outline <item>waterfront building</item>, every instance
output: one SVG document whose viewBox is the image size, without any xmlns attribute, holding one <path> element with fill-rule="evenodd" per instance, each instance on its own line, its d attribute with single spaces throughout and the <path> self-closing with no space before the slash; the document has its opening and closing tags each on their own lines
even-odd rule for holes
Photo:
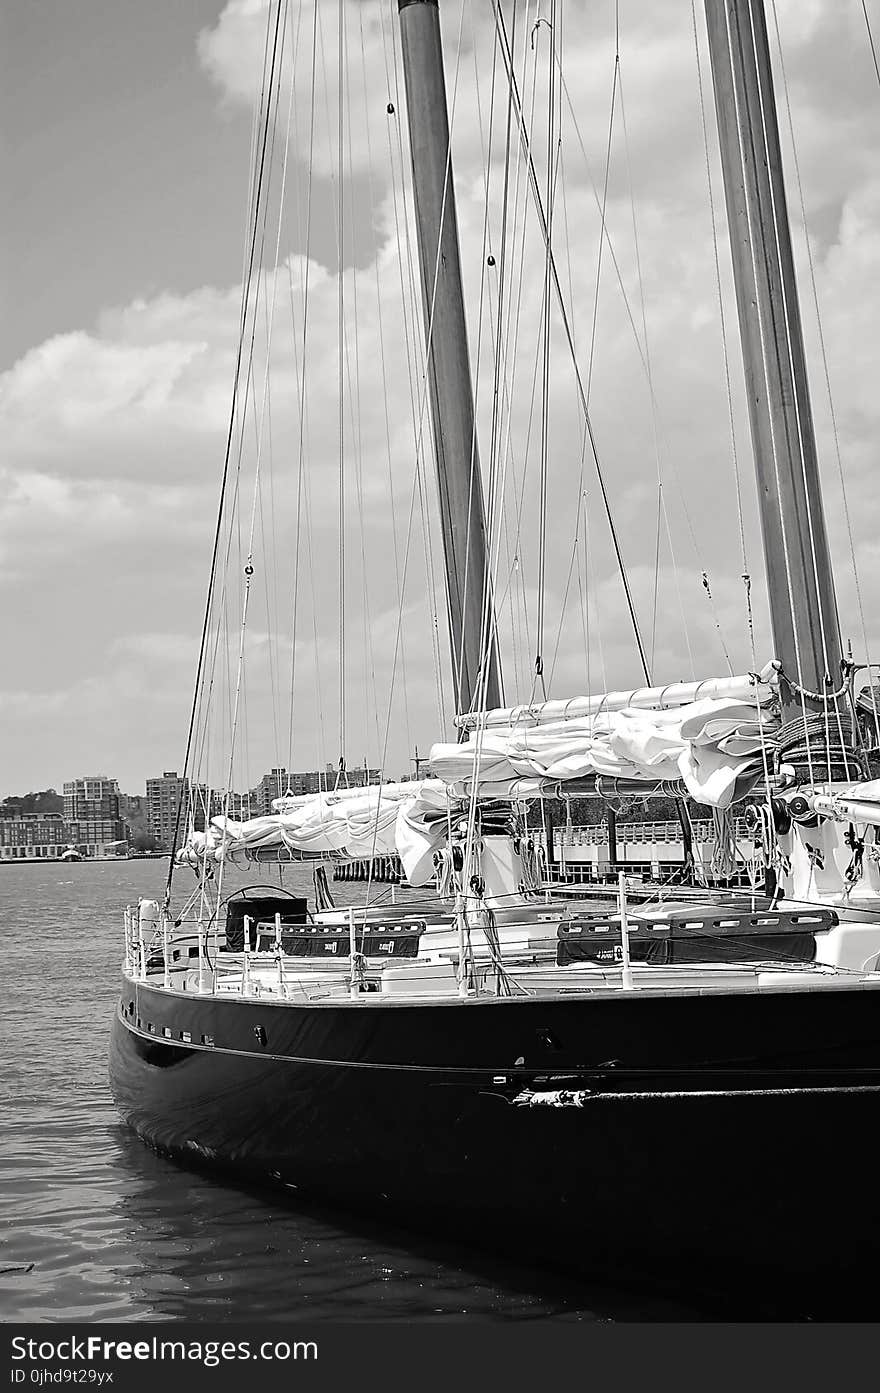
<svg viewBox="0 0 880 1393">
<path fill-rule="evenodd" d="M 365 765 L 347 768 L 339 779 L 339 787 L 364 787 L 381 783 L 383 772 L 379 769 L 370 768 Z"/>
<path fill-rule="evenodd" d="M 189 782 L 174 771 L 165 771 L 161 776 L 146 779 L 147 820 L 148 831 L 155 839 L 160 849 L 170 850 L 178 822 L 178 811 L 182 807 L 181 819 L 182 825 L 186 816 L 188 800 Z"/>
<path fill-rule="evenodd" d="M 129 853 L 125 825 L 120 817 L 102 817 L 98 816 L 64 820 L 67 837 L 67 844 L 72 845 L 86 859 L 101 859 L 114 856 L 125 856 Z"/>
<path fill-rule="evenodd" d="M 263 816 L 271 814 L 273 801 L 285 795 L 288 791 L 288 774 L 285 767 L 276 767 L 264 774 L 254 791 L 256 798 L 256 805 L 252 816 Z"/>
<path fill-rule="evenodd" d="M 67 781 L 63 785 L 64 807 L 64 816 L 68 821 L 81 819 L 114 818 L 118 819 L 120 815 L 120 794 L 117 780 L 108 778 L 104 775 L 93 775 Z"/>
<path fill-rule="evenodd" d="M 257 815 L 257 809 L 259 805 L 259 796 L 257 790 L 249 790 L 243 793 L 229 792 L 226 809 L 228 816 L 235 821 L 246 821 Z M 219 797 L 220 805 L 218 812 L 223 814 L 225 797 L 222 793 Z"/>
<path fill-rule="evenodd" d="M 127 854 L 127 833 L 120 807 L 121 798 L 118 781 L 100 773 L 66 781 L 63 787 L 66 842 L 75 847 L 86 859 Z"/>
<path fill-rule="evenodd" d="M 30 814 L 0 817 L 0 861 L 57 860 L 69 846 L 74 847 L 85 860 L 127 855 L 128 846 L 121 820 L 117 818 L 86 818 L 69 820 L 58 814 Z"/>
<path fill-rule="evenodd" d="M 362 787 L 381 782 L 381 770 L 369 768 L 365 765 L 352 767 L 341 773 L 334 765 L 328 763 L 323 771 L 297 771 L 289 772 L 283 767 L 273 769 L 265 774 L 253 792 L 254 803 L 251 816 L 268 815 L 273 812 L 273 801 L 286 796 L 302 796 L 342 788 Z"/>
<path fill-rule="evenodd" d="M 224 795 L 218 790 L 209 788 L 206 784 L 190 784 L 188 788 L 188 795 L 189 815 L 196 830 L 204 830 L 210 819 L 222 813 Z"/>
<path fill-rule="evenodd" d="M 67 826 L 60 814 L 41 815 L 32 813 L 0 817 L 0 861 L 58 859 L 68 843 Z"/>
</svg>

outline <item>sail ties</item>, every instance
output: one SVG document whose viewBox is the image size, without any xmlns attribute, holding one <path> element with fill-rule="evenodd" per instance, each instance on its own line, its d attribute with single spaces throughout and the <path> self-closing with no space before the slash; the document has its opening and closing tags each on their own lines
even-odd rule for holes
<svg viewBox="0 0 880 1393">
<path fill-rule="evenodd" d="M 598 716 L 628 707 L 651 711 L 664 711 L 708 699 L 726 699 L 763 707 L 778 695 L 777 677 L 778 667 L 769 663 L 760 673 L 751 672 L 732 677 L 704 679 L 700 681 L 643 687 L 522 705 L 461 714 L 454 719 L 455 726 L 465 732 L 480 728 L 519 726 L 524 728 L 552 722 L 573 720 L 592 715 Z"/>
<path fill-rule="evenodd" d="M 546 703 L 540 714 L 532 711 L 532 718 L 499 725 L 488 712 L 487 724 L 470 733 L 467 742 L 431 747 L 432 771 L 457 792 L 478 790 L 480 798 L 530 796 L 523 783 L 564 782 L 599 775 L 651 782 L 683 780 L 691 796 L 711 806 L 725 807 L 748 792 L 763 768 L 762 747 L 773 743 L 779 719 L 767 691 L 763 703 L 753 687 L 751 698 L 726 696 L 696 700 L 682 706 L 644 709 L 632 704 L 592 714 L 589 698 L 578 699 L 579 715 L 557 714 L 558 702 Z"/>
</svg>

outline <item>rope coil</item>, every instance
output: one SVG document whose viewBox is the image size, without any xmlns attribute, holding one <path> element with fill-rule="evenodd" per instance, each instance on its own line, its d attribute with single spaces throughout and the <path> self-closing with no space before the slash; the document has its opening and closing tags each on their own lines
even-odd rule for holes
<svg viewBox="0 0 880 1393">
<path fill-rule="evenodd" d="M 793 765 L 800 781 L 848 781 L 864 775 L 862 757 L 855 751 L 858 738 L 852 718 L 835 709 L 835 723 L 840 729 L 830 729 L 825 714 L 805 715 L 784 724 L 776 736 L 776 772 L 784 764 Z M 820 758 L 827 769 L 823 770 L 817 763 Z"/>
</svg>

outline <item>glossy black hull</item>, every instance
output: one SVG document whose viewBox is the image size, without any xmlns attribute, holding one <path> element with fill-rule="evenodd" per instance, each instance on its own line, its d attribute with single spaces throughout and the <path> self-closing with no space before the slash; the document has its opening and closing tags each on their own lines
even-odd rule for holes
<svg viewBox="0 0 880 1393">
<path fill-rule="evenodd" d="M 304 1006 L 187 995 L 125 980 L 111 1041 L 110 1080 L 121 1115 L 150 1145 L 177 1158 L 218 1166 L 246 1179 L 290 1186 L 306 1197 L 470 1242 L 584 1276 L 698 1290 L 707 1284 L 765 1300 L 769 1283 L 777 1309 L 838 1318 L 873 1312 L 872 1272 L 880 1255 L 880 1221 L 872 1140 L 880 1107 L 880 996 L 863 989 L 567 999 L 521 999 Z M 521 1105 L 514 1098 L 560 1088 L 575 1092 L 580 1106 Z"/>
</svg>

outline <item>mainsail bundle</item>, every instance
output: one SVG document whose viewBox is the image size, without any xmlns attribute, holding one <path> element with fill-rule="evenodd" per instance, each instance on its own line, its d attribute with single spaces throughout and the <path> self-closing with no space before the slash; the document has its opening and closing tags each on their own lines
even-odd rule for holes
<svg viewBox="0 0 880 1393">
<path fill-rule="evenodd" d="M 464 800 L 525 800 L 590 776 L 647 783 L 683 783 L 693 799 L 720 810 L 746 795 L 764 771 L 779 723 L 773 682 L 755 676 L 728 680 L 724 694 L 666 705 L 655 694 L 655 709 L 643 707 L 638 691 L 629 694 L 633 701 L 614 710 L 601 709 L 602 699 L 581 697 L 540 707 L 486 712 L 463 743 L 433 745 L 429 762 L 434 778 L 276 799 L 271 814 L 240 822 L 222 814 L 213 818 L 205 831 L 192 830 L 177 859 L 191 865 L 259 855 L 272 847 L 295 858 L 369 859 L 390 854 L 399 855 L 410 883 L 419 886 L 431 878 L 434 854 L 446 839 L 450 817 Z M 672 701 L 698 690 L 698 684 L 677 689 Z M 560 708 L 576 713 L 566 719 Z"/>
</svg>

